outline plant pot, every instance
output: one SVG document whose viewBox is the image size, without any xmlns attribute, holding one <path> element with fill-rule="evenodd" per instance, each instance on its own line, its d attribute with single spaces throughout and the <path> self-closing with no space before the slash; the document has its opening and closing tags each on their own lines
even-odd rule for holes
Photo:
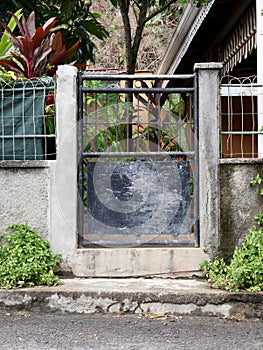
<svg viewBox="0 0 263 350">
<path fill-rule="evenodd" d="M 24 80 L 20 80 L 13 82 L 1 87 L 0 92 L 0 160 L 39 160 L 44 159 L 44 143 L 45 121 L 45 99 L 47 90 L 53 88 L 53 80 L 50 78 L 41 78 L 43 79 Z"/>
</svg>

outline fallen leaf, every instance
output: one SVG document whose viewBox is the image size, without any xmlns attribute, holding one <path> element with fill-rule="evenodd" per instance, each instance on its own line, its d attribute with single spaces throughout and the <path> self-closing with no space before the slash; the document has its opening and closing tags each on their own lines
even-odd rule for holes
<svg viewBox="0 0 263 350">
<path fill-rule="evenodd" d="M 25 311 L 18 311 L 13 314 L 17 316 L 30 317 L 31 316 L 29 312 Z"/>
</svg>

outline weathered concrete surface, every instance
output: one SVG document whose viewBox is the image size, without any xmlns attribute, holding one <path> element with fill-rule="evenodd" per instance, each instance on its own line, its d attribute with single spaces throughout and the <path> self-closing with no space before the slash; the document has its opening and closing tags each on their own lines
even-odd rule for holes
<svg viewBox="0 0 263 350">
<path fill-rule="evenodd" d="M 1 161 L 0 164 L 1 201 L 0 218 L 0 232 L 3 233 L 10 224 L 16 224 L 27 223 L 41 234 L 43 238 L 48 239 L 49 215 L 49 186 L 50 176 L 49 161 Z"/>
<path fill-rule="evenodd" d="M 211 62 L 209 63 L 199 63 L 195 64 L 194 69 L 198 74 L 198 104 L 199 136 L 198 140 L 199 156 L 199 207 L 200 229 L 200 247 L 211 257 L 217 254 L 217 250 L 219 239 L 219 184 L 218 180 L 219 138 L 220 103 L 219 82 L 220 69 L 222 69 L 222 64 L 217 62 Z"/>
<path fill-rule="evenodd" d="M 248 293 L 244 292 L 236 293 L 212 289 L 203 280 L 181 279 L 162 279 L 158 278 L 148 279 L 137 278 L 123 279 L 112 279 L 99 278 L 95 279 L 64 279 L 62 285 L 51 287 L 39 287 L 9 290 L 0 289 L 0 309 L 9 310 L 37 310 L 49 312 L 55 311 L 75 313 L 147 313 L 158 314 L 222 316 L 228 317 L 232 316 L 263 317 L 263 293 Z"/>
<path fill-rule="evenodd" d="M 77 183 L 77 166 L 78 162 L 77 155 L 77 71 L 76 67 L 67 65 L 63 66 L 59 66 L 57 72 L 56 112 L 57 142 L 57 159 L 54 167 L 51 168 L 50 187 L 50 242 L 53 253 L 61 253 L 65 270 L 70 270 L 74 250 L 77 246 L 77 198 L 78 194 Z"/>
<path fill-rule="evenodd" d="M 73 275 L 77 277 L 136 277 L 140 276 L 143 277 L 151 275 L 181 273 L 189 276 L 194 274 L 198 271 L 198 267 L 201 262 L 207 258 L 201 248 L 165 247 L 155 247 L 153 248 L 147 247 L 131 248 L 94 248 L 76 249 L 74 256 L 72 268 Z"/>
<path fill-rule="evenodd" d="M 259 186 L 254 187 L 250 186 L 250 180 L 258 174 L 263 175 L 263 159 L 244 159 L 240 160 L 234 159 L 228 159 L 220 161 L 220 246 L 220 251 L 222 256 L 228 261 L 230 260 L 236 246 L 240 246 L 243 239 L 250 228 L 255 225 L 255 221 L 253 217 L 263 211 L 262 204 L 263 204 L 261 196 L 259 194 Z"/>
</svg>

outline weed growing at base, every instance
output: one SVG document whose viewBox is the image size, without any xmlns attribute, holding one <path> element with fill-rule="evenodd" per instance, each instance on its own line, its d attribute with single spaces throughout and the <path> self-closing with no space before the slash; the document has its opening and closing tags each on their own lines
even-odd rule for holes
<svg viewBox="0 0 263 350">
<path fill-rule="evenodd" d="M 25 224 L 17 225 L 15 224 L 8 227 L 6 231 L 10 233 L 4 235 L 0 235 L 0 286 L 8 289 L 10 288 L 30 286 L 41 285 L 54 285 L 59 283 L 59 278 L 54 273 L 53 269 L 61 260 L 61 255 L 55 255 L 51 252 L 49 242 L 45 240 L 29 226 Z"/>
<path fill-rule="evenodd" d="M 204 261 L 199 265 L 199 269 L 204 271 L 206 277 L 213 288 L 220 288 L 236 292 L 242 289 L 252 292 L 258 292 L 263 290 L 263 215 L 262 213 L 254 217 L 259 227 L 254 226 L 246 236 L 240 248 L 236 248 L 229 266 L 222 258 L 216 257 L 213 262 Z M 258 174 L 256 177 L 251 179 L 250 184 L 252 186 L 257 185 L 261 185 L 262 179 Z M 263 196 L 263 189 L 260 187 L 260 195 Z"/>
</svg>

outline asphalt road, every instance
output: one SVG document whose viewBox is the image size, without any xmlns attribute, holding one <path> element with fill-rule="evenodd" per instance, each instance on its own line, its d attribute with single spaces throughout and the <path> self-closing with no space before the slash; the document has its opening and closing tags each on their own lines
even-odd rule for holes
<svg viewBox="0 0 263 350">
<path fill-rule="evenodd" d="M 171 317 L 158 315 L 158 317 L 151 315 L 144 316 L 134 315 L 105 315 L 99 314 L 95 315 L 73 314 L 51 314 L 20 312 L 11 313 L 0 311 L 0 349 L 31 349 L 41 350 L 46 349 L 107 349 L 122 349 L 137 350 L 146 349 L 157 350 L 175 349 L 204 350 L 229 350 L 246 350 L 253 349 L 258 350 L 263 348 L 263 320 L 253 319 L 222 319 L 214 317 Z"/>
</svg>

